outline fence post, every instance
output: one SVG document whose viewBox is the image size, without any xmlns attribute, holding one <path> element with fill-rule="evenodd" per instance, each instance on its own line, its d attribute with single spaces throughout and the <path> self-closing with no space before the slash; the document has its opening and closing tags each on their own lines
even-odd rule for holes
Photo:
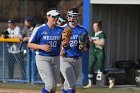
<svg viewBox="0 0 140 93">
<path fill-rule="evenodd" d="M 2 78 L 4 83 L 5 81 L 5 43 L 3 41 L 2 46 L 2 60 L 3 58 L 2 63 Z"/>
<path fill-rule="evenodd" d="M 35 78 L 35 72 L 36 74 L 35 69 L 35 51 L 32 50 L 31 55 L 32 53 L 32 57 L 31 60 L 32 58 L 31 65 L 32 65 L 31 68 L 31 83 L 34 84 Z"/>
<path fill-rule="evenodd" d="M 31 56 L 30 49 L 29 48 L 25 49 L 27 50 L 27 60 L 26 58 L 27 62 L 27 70 L 26 68 L 27 73 L 26 78 L 28 83 L 30 83 L 31 79 L 31 63 L 30 65 L 31 61 L 31 57 L 29 56 Z"/>
</svg>

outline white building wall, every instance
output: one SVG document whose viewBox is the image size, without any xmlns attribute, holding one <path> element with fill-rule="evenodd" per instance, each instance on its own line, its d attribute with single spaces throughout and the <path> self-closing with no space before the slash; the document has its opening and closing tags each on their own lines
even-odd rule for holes
<svg viewBox="0 0 140 93">
<path fill-rule="evenodd" d="M 90 3 L 93 4 L 136 4 L 136 5 L 140 4 L 140 0 L 90 0 Z"/>
</svg>

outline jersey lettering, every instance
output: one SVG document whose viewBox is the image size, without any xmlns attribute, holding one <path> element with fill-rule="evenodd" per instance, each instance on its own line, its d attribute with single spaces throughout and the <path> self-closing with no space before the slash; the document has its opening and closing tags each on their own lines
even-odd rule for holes
<svg viewBox="0 0 140 93">
<path fill-rule="evenodd" d="M 72 35 L 70 39 L 78 39 L 78 35 Z"/>
<path fill-rule="evenodd" d="M 61 37 L 59 36 L 43 36 L 43 39 L 46 40 L 60 40 Z"/>
</svg>

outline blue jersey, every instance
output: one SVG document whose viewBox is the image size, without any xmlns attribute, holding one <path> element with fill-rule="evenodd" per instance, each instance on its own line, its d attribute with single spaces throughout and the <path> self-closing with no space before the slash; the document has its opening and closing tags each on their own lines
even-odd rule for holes
<svg viewBox="0 0 140 93">
<path fill-rule="evenodd" d="M 76 26 L 76 27 L 72 29 L 72 35 L 70 39 L 70 43 L 69 41 L 70 49 L 69 47 L 66 51 L 65 49 L 66 55 L 66 57 L 77 57 L 81 56 L 81 50 L 79 48 L 79 38 L 81 34 L 86 32 L 88 34 L 87 30 L 83 27 L 79 25 Z M 67 24 L 64 28 L 67 26 L 68 26 Z"/>
<path fill-rule="evenodd" d="M 62 27 L 58 27 L 56 26 L 52 29 L 49 28 L 47 24 L 43 25 L 45 26 L 41 26 L 38 30 L 34 31 L 29 41 L 29 42 L 38 44 L 42 45 L 47 44 L 51 46 L 52 48 L 52 50 L 48 52 L 47 52 L 43 50 L 37 50 L 37 51 L 36 53 L 43 56 L 58 56 L 60 53 L 61 40 L 61 36 L 63 29 Z"/>
</svg>

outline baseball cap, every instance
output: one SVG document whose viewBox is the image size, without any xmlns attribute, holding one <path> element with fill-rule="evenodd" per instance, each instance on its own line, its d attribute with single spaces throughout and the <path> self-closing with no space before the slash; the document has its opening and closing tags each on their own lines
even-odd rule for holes
<svg viewBox="0 0 140 93">
<path fill-rule="evenodd" d="M 24 18 L 26 19 L 25 20 L 28 22 L 33 22 L 34 18 L 32 16 L 28 16 Z"/>
<path fill-rule="evenodd" d="M 8 23 L 15 23 L 15 20 L 14 19 L 10 19 L 9 18 Z"/>
<path fill-rule="evenodd" d="M 59 16 L 60 14 L 58 10 L 51 10 L 47 12 L 46 15 L 49 16 Z"/>
</svg>

